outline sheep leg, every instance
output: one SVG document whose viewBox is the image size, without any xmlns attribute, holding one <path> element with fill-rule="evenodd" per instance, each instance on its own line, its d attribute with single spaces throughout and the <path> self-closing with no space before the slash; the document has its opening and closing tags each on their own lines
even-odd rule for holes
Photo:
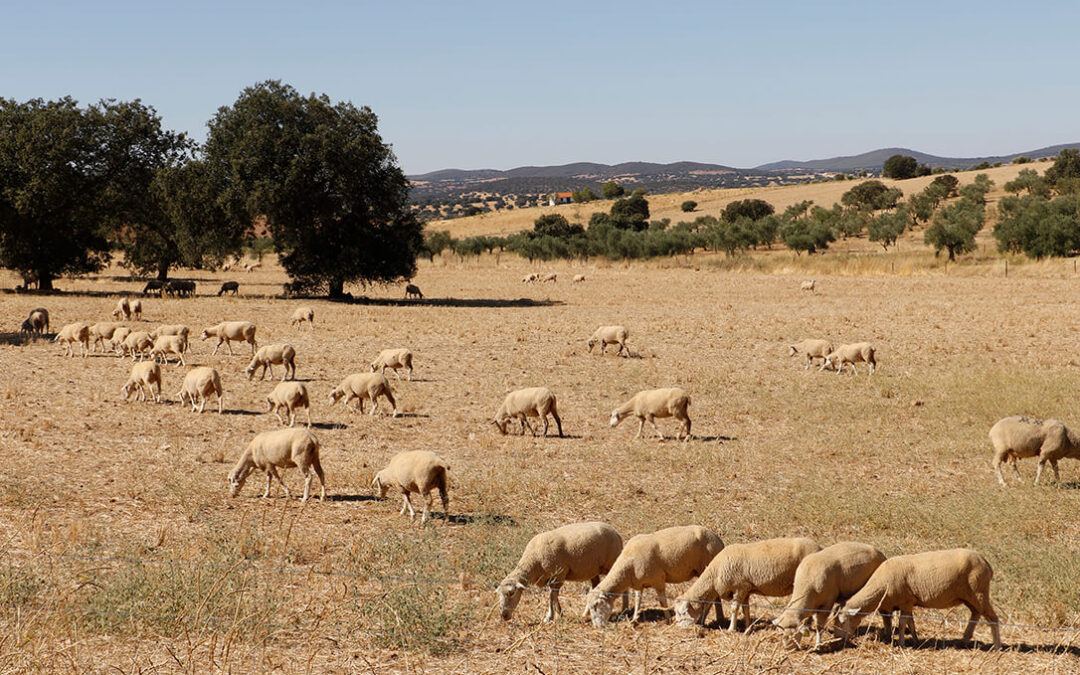
<svg viewBox="0 0 1080 675">
<path fill-rule="evenodd" d="M 410 366 L 408 369 L 408 381 L 412 381 L 413 368 Z"/>
<path fill-rule="evenodd" d="M 1045 462 L 1044 458 L 1040 460 L 1038 464 L 1036 476 L 1034 480 L 1034 485 L 1038 485 L 1042 474 Z"/>
<path fill-rule="evenodd" d="M 285 420 L 281 417 L 280 412 L 280 406 L 274 406 L 273 409 L 275 414 L 279 420 L 279 422 L 283 425 L 285 424 Z"/>
<path fill-rule="evenodd" d="M 1003 477 L 1001 469 L 1001 462 L 1000 458 L 996 457 L 994 459 L 993 465 L 999 482 L 1002 486 L 1006 486 L 1006 483 Z"/>
<path fill-rule="evenodd" d="M 977 622 L 980 615 L 975 609 L 971 609 L 971 615 L 968 622 L 962 637 L 962 643 L 966 644 L 972 641 Z"/>
<path fill-rule="evenodd" d="M 307 418 L 307 427 L 310 428 L 312 423 L 311 420 L 311 410 L 310 405 L 305 406 L 305 407 Z"/>
<path fill-rule="evenodd" d="M 631 620 L 632 623 L 636 623 L 639 619 L 642 594 L 642 590 L 633 590 L 634 596 L 634 606 L 632 615 Z"/>
<path fill-rule="evenodd" d="M 425 524 L 429 519 L 432 500 L 432 495 L 430 491 L 422 495 L 423 504 L 424 506 L 422 516 L 421 525 Z"/>
<path fill-rule="evenodd" d="M 639 428 L 637 433 L 634 438 L 635 441 L 640 438 L 642 434 L 645 418 L 643 417 L 639 417 Z"/>
<path fill-rule="evenodd" d="M 655 423 L 655 419 L 651 414 L 647 418 L 650 424 L 654 429 L 662 442 L 665 438 L 662 433 L 658 427 Z"/>
<path fill-rule="evenodd" d="M 1058 466 L 1058 462 L 1055 458 L 1051 460 L 1051 465 L 1053 469 L 1054 473 L 1054 477 L 1055 483 L 1060 483 L 1060 476 Z"/>
<path fill-rule="evenodd" d="M 309 470 L 310 471 L 305 471 L 305 483 L 303 496 L 301 501 L 306 502 L 309 498 L 311 485 L 313 477 L 313 473 Z"/>
<path fill-rule="evenodd" d="M 527 426 L 531 434 L 535 437 L 537 434 L 531 425 L 527 420 L 526 414 L 522 413 L 520 418 L 522 425 L 522 435 L 524 435 L 524 431 Z"/>
<path fill-rule="evenodd" d="M 201 414 L 204 410 L 206 399 L 205 395 L 200 392 L 199 395 L 199 401 L 198 412 Z M 194 409 L 194 397 L 193 399 L 193 411 Z"/>
<path fill-rule="evenodd" d="M 379 406 L 378 395 L 369 396 L 373 406 L 369 414 L 370 416 L 374 416 Z"/>
<path fill-rule="evenodd" d="M 408 492 L 404 492 L 404 500 L 405 504 L 400 514 L 404 515 L 406 506 L 411 520 L 415 520 L 415 511 L 411 504 L 410 494 Z"/>
<path fill-rule="evenodd" d="M 660 584 L 654 587 L 654 589 L 657 594 L 657 598 L 660 605 L 665 614 L 665 617 L 670 618 L 671 614 L 671 611 L 666 593 L 666 586 L 662 581 Z"/>
<path fill-rule="evenodd" d="M 543 426 L 542 431 L 542 436 L 546 438 L 548 433 L 549 426 L 547 414 L 542 415 Z"/>
<path fill-rule="evenodd" d="M 272 468 L 267 471 L 266 483 L 266 487 L 262 496 L 264 498 L 269 497 L 272 485 L 272 473 L 273 469 Z"/>
</svg>

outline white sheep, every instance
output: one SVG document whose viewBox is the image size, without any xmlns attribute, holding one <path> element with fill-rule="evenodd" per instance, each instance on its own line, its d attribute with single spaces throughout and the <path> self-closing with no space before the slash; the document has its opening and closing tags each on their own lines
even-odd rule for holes
<svg viewBox="0 0 1080 675">
<path fill-rule="evenodd" d="M 557 283 L 557 273 L 548 273 L 541 278 L 541 282 L 545 283 L 548 282 Z"/>
<path fill-rule="evenodd" d="M 244 270 L 249 273 L 253 271 L 262 267 L 262 263 L 258 261 L 248 262 L 243 265 Z"/>
<path fill-rule="evenodd" d="M 539 278 L 539 275 L 536 273 L 529 273 L 522 278 L 522 283 L 529 284 L 536 282 Z"/>
<path fill-rule="evenodd" d="M 1056 483 L 1060 481 L 1058 460 L 1065 458 L 1080 459 L 1080 437 L 1055 418 L 1044 420 L 1020 416 L 1002 418 L 990 429 L 989 436 L 994 450 L 993 465 L 1001 486 L 1006 485 L 1001 469 L 1002 462 L 1011 464 L 1018 480 L 1022 480 L 1017 467 L 1017 459 L 1038 456 L 1038 467 L 1034 483 L 1038 484 L 1045 466 L 1048 462 L 1053 468 Z"/>
<path fill-rule="evenodd" d="M 519 419 L 521 426 L 521 434 L 524 435 L 526 426 L 535 437 L 536 433 L 528 421 L 526 417 L 539 417 L 543 423 L 543 436 L 547 436 L 549 425 L 547 417 L 551 414 L 557 426 L 559 437 L 563 437 L 563 431 L 561 425 L 561 420 L 558 414 L 556 396 L 546 387 L 532 387 L 509 392 L 494 416 L 493 423 L 504 436 L 507 432 L 507 422 L 514 418 Z"/>
<path fill-rule="evenodd" d="M 161 391 L 163 386 L 161 369 L 157 361 L 145 361 L 133 365 L 129 378 L 120 390 L 125 402 L 137 389 L 138 393 L 138 400 L 145 401 L 147 397 L 146 393 L 150 392 L 154 403 L 161 402 Z"/>
<path fill-rule="evenodd" d="M 325 500 L 326 495 L 324 474 L 319 459 L 320 443 L 312 432 L 305 429 L 283 429 L 259 433 L 252 440 L 228 476 L 231 496 L 236 497 L 251 471 L 257 468 L 267 473 L 267 483 L 263 498 L 269 497 L 273 479 L 276 478 L 283 488 L 287 499 L 292 497 L 288 489 L 276 470 L 297 467 L 306 478 L 302 500 L 306 502 L 309 497 L 313 474 L 319 478 L 321 490 L 320 500 Z"/>
<path fill-rule="evenodd" d="M 118 326 L 114 331 L 110 341 L 112 346 L 113 350 L 119 354 L 119 345 L 133 332 L 131 328 L 126 326 Z"/>
<path fill-rule="evenodd" d="M 99 322 L 94 324 L 89 327 L 89 335 L 92 349 L 95 353 L 100 344 L 103 352 L 107 349 L 106 344 L 108 342 L 108 348 L 112 348 L 112 340 L 116 330 L 120 325 L 116 323 L 103 323 Z"/>
<path fill-rule="evenodd" d="M 56 336 L 53 341 L 63 343 L 65 347 L 65 353 L 70 357 L 74 357 L 74 344 L 79 343 L 82 347 L 82 355 L 84 358 L 88 357 L 89 351 L 89 326 L 84 322 L 76 322 L 64 326 Z"/>
<path fill-rule="evenodd" d="M 739 609 L 742 609 L 744 623 L 747 631 L 751 628 L 749 599 L 752 594 L 775 597 L 791 594 L 797 567 L 806 556 L 822 549 L 817 543 L 807 538 L 779 538 L 749 543 L 728 545 L 716 555 L 694 584 L 675 601 L 675 616 L 678 623 L 685 626 L 704 621 L 711 603 L 716 602 L 718 620 L 723 622 L 720 601 L 729 599 L 732 603 L 729 631 L 735 631 Z"/>
<path fill-rule="evenodd" d="M 407 368 L 408 372 L 408 380 L 411 381 L 413 372 L 412 357 L 412 353 L 407 349 L 403 348 L 382 350 L 377 357 L 370 365 L 371 372 L 378 371 L 384 375 L 387 367 L 392 369 L 397 379 L 401 379 L 397 369 L 402 368 Z"/>
<path fill-rule="evenodd" d="M 151 359 L 161 358 L 162 362 L 167 366 L 168 362 L 168 355 L 173 354 L 177 355 L 179 364 L 186 366 L 186 362 L 183 357 L 183 353 L 187 348 L 187 341 L 185 337 L 180 335 L 162 335 L 155 339 L 149 354 Z"/>
<path fill-rule="evenodd" d="M 601 355 L 605 353 L 607 344 L 618 344 L 619 346 L 616 355 L 622 354 L 625 348 L 626 352 L 624 356 L 629 357 L 630 353 L 626 341 L 629 335 L 628 331 L 625 327 L 618 325 L 612 325 L 608 326 L 602 326 L 598 328 L 587 342 L 589 354 L 597 343 L 601 345 Z"/>
<path fill-rule="evenodd" d="M 801 283 L 800 288 L 803 291 L 809 291 L 811 292 L 815 291 L 815 280 L 806 280 Z"/>
<path fill-rule="evenodd" d="M 307 322 L 312 331 L 314 328 L 314 312 L 312 308 L 307 306 L 300 306 L 292 313 L 290 320 L 290 325 L 295 325 L 298 330 L 300 330 L 304 322 Z"/>
<path fill-rule="evenodd" d="M 285 420 L 281 417 L 280 410 L 284 409 L 289 419 L 288 426 L 293 427 L 295 420 L 295 411 L 299 408 L 305 408 L 307 416 L 307 426 L 311 428 L 311 413 L 310 398 L 306 387 L 303 383 L 295 382 L 280 382 L 266 398 L 268 407 L 267 412 L 273 411 L 281 423 L 285 425 Z"/>
<path fill-rule="evenodd" d="M 573 277 L 572 282 L 575 283 L 579 283 L 583 282 L 587 279 L 586 278 L 584 274 L 578 274 Z"/>
<path fill-rule="evenodd" d="M 529 586 L 549 588 L 548 611 L 543 621 L 553 621 L 563 611 L 558 599 L 560 588 L 568 581 L 583 581 L 589 583 L 590 590 L 599 584 L 601 575 L 608 573 L 623 548 L 623 540 L 614 528 L 602 522 L 585 522 L 567 525 L 535 535 L 527 544 L 517 566 L 500 582 L 496 592 L 503 620 L 509 621 L 525 590 Z M 587 609 L 583 616 L 589 615 Z"/>
<path fill-rule="evenodd" d="M 185 353 L 191 353 L 190 338 L 190 330 L 188 326 L 181 324 L 163 324 L 150 333 L 150 337 L 155 340 L 159 337 L 167 335 L 183 336 L 185 344 Z"/>
<path fill-rule="evenodd" d="M 809 369 L 813 363 L 814 359 L 819 358 L 824 361 L 833 350 L 832 344 L 828 340 L 816 339 L 806 339 L 794 344 L 789 345 L 789 356 L 795 356 L 800 353 L 805 355 L 806 361 L 806 369 Z"/>
<path fill-rule="evenodd" d="M 141 300 L 135 299 L 130 301 L 130 305 L 131 313 L 135 321 L 136 320 L 141 321 L 142 317 L 142 307 Z"/>
<path fill-rule="evenodd" d="M 611 412 L 610 426 L 615 427 L 624 419 L 630 416 L 636 416 L 639 420 L 639 428 L 635 439 L 640 438 L 646 420 L 650 423 L 662 442 L 665 438 L 655 423 L 654 419 L 672 417 L 683 422 L 684 440 L 690 440 L 691 421 L 688 415 L 688 408 L 691 402 L 690 398 L 682 388 L 663 388 L 661 389 L 640 391 L 628 401 Z M 676 432 L 676 440 L 680 439 L 680 432 Z"/>
<path fill-rule="evenodd" d="M 176 395 L 180 404 L 190 402 L 193 411 L 203 412 L 207 398 L 213 393 L 217 396 L 218 402 L 219 414 L 223 413 L 223 390 L 219 373 L 216 369 L 206 366 L 201 366 L 193 369 L 187 373 L 183 381 L 181 390 Z M 198 408 L 195 407 L 198 400 Z"/>
<path fill-rule="evenodd" d="M 604 627 L 612 612 L 612 598 L 629 590 L 636 591 L 632 622 L 640 616 L 641 592 L 644 588 L 652 588 L 657 594 L 661 607 L 667 611 L 666 585 L 685 582 L 702 573 L 713 558 L 725 548 L 722 540 L 714 533 L 702 526 L 681 526 L 668 528 L 650 534 L 636 535 L 626 542 L 619 556 L 606 576 L 587 596 L 586 608 L 595 627 Z"/>
<path fill-rule="evenodd" d="M 975 551 L 967 549 L 953 549 L 892 557 L 881 563 L 860 590 L 848 600 L 838 614 L 835 632 L 844 639 L 850 637 L 869 613 L 877 612 L 882 616 L 886 634 L 891 634 L 891 623 L 887 617 L 894 611 L 900 611 L 898 630 L 903 645 L 905 627 L 914 640 L 918 641 L 912 612 L 916 606 L 934 609 L 946 609 L 962 604 L 969 608 L 971 615 L 962 639 L 966 642 L 972 639 L 978 617 L 983 616 L 989 623 L 995 649 L 1002 647 L 997 615 L 990 602 L 990 585 L 994 572 L 984 557 Z"/>
<path fill-rule="evenodd" d="M 357 398 L 356 411 L 363 413 L 363 400 L 370 400 L 373 405 L 370 415 L 374 415 L 378 407 L 378 396 L 384 396 L 393 408 L 393 416 L 397 418 L 398 414 L 395 400 L 387 378 L 379 373 L 354 373 L 343 379 L 337 387 L 330 392 L 330 405 L 334 405 L 339 400 L 344 397 L 344 404 L 348 409 L 348 404 L 353 398 Z"/>
<path fill-rule="evenodd" d="M 122 341 L 116 347 L 117 352 L 120 357 L 131 355 L 133 361 L 140 360 L 147 355 L 154 345 L 154 341 L 150 337 L 149 333 L 145 331 L 134 331 L 127 334 Z"/>
<path fill-rule="evenodd" d="M 245 370 L 252 380 L 255 370 L 261 367 L 260 380 L 264 379 L 268 369 L 271 379 L 273 379 L 272 364 L 283 365 L 282 381 L 289 379 L 295 379 L 295 349 L 289 344 L 272 344 L 260 347 Z"/>
<path fill-rule="evenodd" d="M 132 308 L 129 299 L 126 297 L 122 297 L 118 302 L 111 314 L 114 319 L 130 320 L 132 315 Z"/>
<path fill-rule="evenodd" d="M 845 364 L 850 364 L 854 375 L 858 373 L 854 363 L 865 362 L 869 365 L 869 374 L 873 374 L 876 368 L 875 349 L 870 343 L 862 342 L 842 345 L 826 356 L 820 370 L 824 370 L 828 367 L 836 367 L 838 375 L 842 372 Z"/>
<path fill-rule="evenodd" d="M 372 482 L 372 487 L 378 494 L 380 498 L 385 498 L 388 491 L 394 486 L 402 492 L 404 503 L 400 512 L 403 516 L 407 509 L 411 519 L 415 519 L 415 511 L 411 503 L 410 496 L 414 492 L 420 495 L 424 504 L 421 525 L 428 522 L 433 495 L 431 491 L 437 489 L 444 509 L 444 524 L 449 524 L 447 472 L 450 468 L 446 461 L 431 451 L 418 450 L 398 453 L 392 458 L 387 466 L 376 474 Z"/>
<path fill-rule="evenodd" d="M 792 594 L 787 607 L 781 615 L 772 622 L 776 627 L 792 631 L 798 629 L 814 617 L 820 644 L 820 631 L 825 628 L 827 620 L 837 602 L 843 602 L 860 590 L 873 573 L 887 559 L 880 551 L 871 545 L 857 542 L 840 542 L 804 557 L 795 573 Z"/>
<path fill-rule="evenodd" d="M 210 337 L 217 337 L 218 341 L 211 355 L 216 355 L 217 351 L 221 344 L 225 342 L 229 354 L 233 355 L 231 348 L 231 341 L 246 342 L 251 345 L 251 351 L 254 356 L 257 345 L 255 336 L 256 330 L 255 324 L 245 321 L 229 321 L 205 328 L 202 332 L 200 339 L 204 341 Z"/>
</svg>

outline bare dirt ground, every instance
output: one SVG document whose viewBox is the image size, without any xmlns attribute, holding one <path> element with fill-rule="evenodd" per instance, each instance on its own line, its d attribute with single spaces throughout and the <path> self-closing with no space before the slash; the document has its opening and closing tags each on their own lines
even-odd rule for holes
<svg viewBox="0 0 1080 675">
<path fill-rule="evenodd" d="M 223 374 L 226 414 L 196 414 L 174 402 L 184 368 L 168 366 L 165 404 L 123 402 L 118 394 L 132 364 L 107 354 L 68 359 L 48 340 L 22 341 L 14 332 L 32 307 L 48 307 L 54 332 L 71 320 L 106 321 L 119 295 L 142 289 L 115 267 L 95 278 L 59 281 L 60 296 L 0 294 L 1 451 L 0 516 L 7 525 L 0 553 L 0 669 L 4 672 L 836 672 L 1075 672 L 1080 669 L 1080 523 L 1080 464 L 1064 461 L 1061 484 L 1032 487 L 1035 460 L 1020 461 L 1026 484 L 999 488 L 991 470 L 987 430 L 1003 415 L 1030 414 L 1078 423 L 1077 278 L 1061 263 L 1025 266 L 1005 280 L 996 264 L 895 274 L 842 263 L 815 272 L 817 292 L 799 292 L 805 262 L 780 253 L 769 271 L 729 271 L 724 260 L 702 255 L 683 263 L 545 265 L 560 275 L 557 284 L 525 286 L 519 280 L 530 268 L 513 256 L 423 263 L 416 279 L 426 300 L 405 303 L 402 286 L 368 289 L 368 304 L 275 298 L 285 277 L 275 265 L 246 275 L 181 272 L 200 284 L 194 300 L 145 298 L 142 327 L 185 322 L 194 332 L 225 319 L 254 321 L 260 344 L 289 341 L 297 350 L 298 378 L 310 388 L 330 498 L 325 502 L 259 498 L 264 483 L 256 473 L 238 498 L 229 498 L 225 476 L 252 436 L 280 425 L 262 401 L 274 384 L 246 379 L 247 347 L 212 357 L 213 342 L 195 342 L 188 366 L 212 365 Z M 823 653 L 794 649 L 768 623 L 784 599 L 754 598 L 756 624 L 748 635 L 678 628 L 662 619 L 654 599 L 639 626 L 621 620 L 600 631 L 580 619 L 584 587 L 573 583 L 563 590 L 564 618 L 542 625 L 544 594 L 529 592 L 508 624 L 493 613 L 493 590 L 535 532 L 592 518 L 612 523 L 625 538 L 675 524 L 705 524 L 730 543 L 779 536 L 810 536 L 823 545 L 849 539 L 873 543 L 888 555 L 964 546 L 980 550 L 995 568 L 992 592 L 1007 649 L 988 651 L 989 629 L 980 625 L 974 650 L 957 644 L 968 612 L 916 610 L 921 644 L 903 649 L 862 636 L 849 648 Z M 368 482 L 395 452 L 434 449 L 451 467 L 451 525 L 409 523 L 397 499 L 375 500 Z M 380 349 L 401 345 L 415 352 L 414 382 L 391 380 L 402 416 L 362 416 L 328 404 L 327 393 L 345 375 L 363 370 Z M 679 385 L 691 393 L 694 441 L 633 440 L 635 423 L 608 428 L 609 411 L 640 389 Z M 508 389 L 545 384 L 556 393 L 567 438 L 501 437 L 489 420 Z M 786 346 L 807 336 L 877 344 L 880 368 L 876 375 L 806 371 Z M 587 354 L 584 342 L 598 324 L 621 323 L 630 328 L 631 359 Z M 315 308 L 315 331 L 291 329 L 287 318 L 299 303 Z M 239 298 L 213 296 L 227 277 L 240 281 Z M 295 494 L 301 485 L 295 469 L 284 476 Z"/>
</svg>

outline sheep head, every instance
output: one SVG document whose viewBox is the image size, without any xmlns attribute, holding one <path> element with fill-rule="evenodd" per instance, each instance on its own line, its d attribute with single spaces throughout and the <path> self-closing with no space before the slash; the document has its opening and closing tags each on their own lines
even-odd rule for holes
<svg viewBox="0 0 1080 675">
<path fill-rule="evenodd" d="M 611 595 L 594 589 L 589 594 L 587 598 L 586 608 L 590 615 L 591 621 L 595 627 L 602 628 L 606 625 L 610 618 L 612 611 Z"/>
<path fill-rule="evenodd" d="M 336 404 L 338 400 L 345 396 L 345 392 L 339 387 L 332 389 L 329 395 L 330 405 L 332 406 Z"/>
<path fill-rule="evenodd" d="M 491 421 L 496 427 L 502 435 L 506 435 L 507 419 L 506 417 L 497 417 Z"/>
<path fill-rule="evenodd" d="M 588 352 L 591 353 L 591 351 L 596 344 L 597 342 L 596 338 L 590 338 L 587 342 Z"/>
<path fill-rule="evenodd" d="M 507 579 L 502 582 L 497 588 L 496 593 L 498 599 L 502 620 L 509 621 L 519 602 L 526 586 L 519 581 Z"/>
<path fill-rule="evenodd" d="M 380 499 L 385 498 L 390 486 L 385 482 L 383 480 L 382 472 L 380 471 L 374 477 L 371 484 L 372 489 L 377 492 Z"/>
<path fill-rule="evenodd" d="M 228 478 L 228 482 L 230 487 L 230 497 L 236 497 L 242 488 L 248 476 L 254 467 L 253 464 L 241 462 L 230 474 Z"/>
<path fill-rule="evenodd" d="M 620 414 L 619 410 L 615 409 L 612 413 L 610 419 L 610 427 L 615 427 L 630 413 Z"/>
<path fill-rule="evenodd" d="M 674 605 L 675 617 L 675 621 L 677 625 L 685 627 L 691 626 L 702 621 L 705 615 L 705 604 L 684 599 L 677 599 Z"/>
<path fill-rule="evenodd" d="M 791 345 L 790 347 L 789 345 L 789 356 L 795 356 L 798 352 L 798 351 L 795 346 Z"/>
<path fill-rule="evenodd" d="M 832 632 L 840 638 L 847 639 L 857 630 L 864 616 L 865 615 L 856 608 L 844 608 L 838 612 L 832 625 Z"/>
<path fill-rule="evenodd" d="M 134 388 L 134 383 L 130 381 L 121 387 L 121 394 L 124 401 L 129 400 L 130 395 Z"/>
<path fill-rule="evenodd" d="M 210 332 L 209 334 L 208 330 L 204 329 L 201 333 L 200 340 L 204 341 L 210 337 L 211 337 Z"/>
</svg>

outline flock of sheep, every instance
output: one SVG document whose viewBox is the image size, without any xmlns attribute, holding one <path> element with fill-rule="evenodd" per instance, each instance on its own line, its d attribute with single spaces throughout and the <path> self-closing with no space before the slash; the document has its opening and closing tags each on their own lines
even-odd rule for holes
<svg viewBox="0 0 1080 675">
<path fill-rule="evenodd" d="M 869 614 L 880 614 L 887 639 L 892 636 L 892 613 L 899 612 L 898 632 L 917 638 L 912 613 L 913 607 L 946 608 L 965 604 L 972 613 L 962 639 L 970 640 L 980 617 L 989 622 L 994 647 L 1001 647 L 1000 629 L 988 594 L 993 571 L 981 554 L 963 548 L 887 558 L 871 545 L 844 541 L 824 548 L 808 538 L 789 538 L 725 545 L 716 534 L 701 526 L 674 527 L 624 540 L 609 524 L 590 522 L 567 525 L 532 537 L 516 566 L 496 588 L 502 618 L 509 621 L 526 587 L 542 587 L 550 591 L 545 621 L 560 615 L 559 591 L 566 581 L 584 581 L 590 584 L 583 615 L 602 628 L 612 617 L 614 600 L 621 597 L 624 612 L 633 598 L 632 620 L 638 620 L 643 589 L 654 590 L 667 612 L 666 585 L 697 580 L 674 601 L 674 620 L 681 625 L 703 624 L 712 608 L 720 625 L 724 624 L 723 601 L 731 603 L 727 630 L 735 630 L 740 609 L 746 630 L 751 629 L 750 596 L 791 597 L 787 608 L 771 623 L 788 631 L 807 632 L 813 623 L 819 640 L 824 629 L 847 639 Z M 266 473 L 265 497 L 270 494 L 275 477 L 290 496 L 278 470 L 297 467 L 305 478 L 303 500 L 309 499 L 314 477 L 320 479 L 320 499 L 325 499 L 324 475 L 319 459 L 320 442 L 311 431 L 310 395 L 305 385 L 295 381 L 297 351 L 289 344 L 258 345 L 254 323 L 229 320 L 202 330 L 201 339 L 217 338 L 213 354 L 223 345 L 232 356 L 231 342 L 249 343 L 252 357 L 246 371 L 249 378 L 273 376 L 273 365 L 282 366 L 282 381 L 266 397 L 267 406 L 287 428 L 259 433 L 252 439 L 227 477 L 232 496 L 236 496 L 254 469 Z M 120 394 L 161 402 L 162 364 L 172 356 L 185 366 L 184 354 L 190 351 L 188 326 L 164 325 L 149 333 L 117 324 L 76 322 L 62 327 L 53 341 L 65 344 L 65 353 L 73 358 L 77 342 L 84 356 L 100 347 L 136 361 Z M 1016 465 L 1017 458 L 1039 456 L 1037 483 L 1047 462 L 1058 478 L 1058 459 L 1080 456 L 1080 438 L 1058 421 L 1011 417 L 1000 420 L 990 431 L 998 480 L 1004 485 L 1001 463 Z M 421 524 L 429 519 L 433 493 L 438 491 L 449 524 L 448 463 L 431 451 L 400 452 L 375 476 L 371 486 L 382 498 L 392 489 L 404 497 L 401 513 L 416 518 L 409 495 L 418 493 L 424 502 Z M 407 349 L 383 350 L 365 372 L 350 374 L 329 392 L 330 403 L 356 401 L 355 409 L 362 414 L 367 400 L 374 415 L 383 397 L 397 417 L 397 404 L 384 371 L 405 369 L 411 382 L 413 371 L 412 353 Z M 689 396 L 680 388 L 641 391 L 610 414 L 612 428 L 630 416 L 639 419 L 638 439 L 647 421 L 663 441 L 656 419 L 672 417 L 681 423 L 675 438 L 690 439 Z M 510 391 L 491 420 L 503 435 L 513 419 L 536 436 L 528 417 L 540 419 L 545 437 L 552 417 L 560 436 L 564 435 L 556 397 L 546 386 Z M 835 347 L 827 340 L 812 339 L 789 345 L 789 355 L 804 355 L 807 370 L 820 358 L 822 370 L 867 363 L 871 375 L 877 366 L 874 346 L 864 342 Z M 201 413 L 212 396 L 222 413 L 224 393 L 219 372 L 205 365 L 188 371 L 175 398 Z M 587 340 L 587 348 L 617 346 L 616 355 L 629 356 L 628 331 L 624 326 L 602 326 Z M 49 311 L 36 307 L 22 325 L 23 332 L 39 336 L 49 331 Z M 122 298 L 113 312 L 113 319 L 140 320 L 141 301 Z M 290 325 L 314 329 L 314 311 L 302 306 L 291 315 Z M 293 428 L 298 409 L 306 409 L 308 428 Z M 556 275 L 529 274 L 523 282 L 556 281 Z M 410 284 L 406 296 L 424 297 Z M 802 290 L 814 291 L 814 282 L 806 282 Z"/>
</svg>

